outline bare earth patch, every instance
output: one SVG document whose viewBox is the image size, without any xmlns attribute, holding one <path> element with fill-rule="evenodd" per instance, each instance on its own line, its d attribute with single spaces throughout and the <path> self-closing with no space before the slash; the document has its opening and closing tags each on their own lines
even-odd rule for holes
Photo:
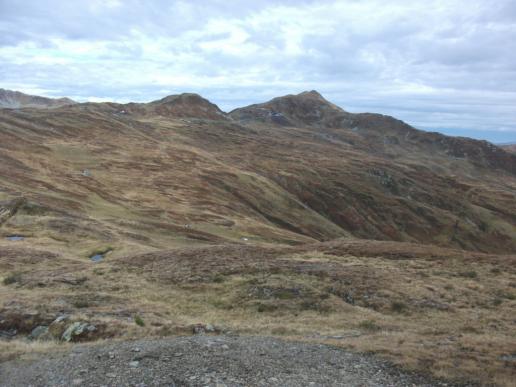
<svg viewBox="0 0 516 387">
<path fill-rule="evenodd" d="M 370 356 L 349 353 L 331 346 L 285 341 L 264 337 L 225 337 L 196 336 L 196 337 L 114 343 L 91 346 L 77 346 L 68 351 L 26 361 L 0 364 L 1 386 L 47 385 L 51 386 L 98 385 L 135 386 L 139 385 L 168 386 L 305 386 L 418 386 L 425 387 L 450 385 L 423 376 L 401 371 L 384 362 L 377 360 Z"/>
</svg>

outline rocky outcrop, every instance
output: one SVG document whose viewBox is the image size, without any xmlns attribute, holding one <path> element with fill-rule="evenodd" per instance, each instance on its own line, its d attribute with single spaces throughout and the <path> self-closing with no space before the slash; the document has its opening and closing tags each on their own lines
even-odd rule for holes
<svg viewBox="0 0 516 387">
<path fill-rule="evenodd" d="M 17 211 L 27 203 L 26 198 L 16 198 L 10 201 L 0 202 L 0 226 L 12 217 L 16 215 Z"/>
<path fill-rule="evenodd" d="M 97 329 L 95 325 L 90 324 L 86 322 L 75 322 L 70 325 L 67 328 L 63 333 L 61 337 L 61 340 L 69 342 L 72 341 L 78 341 L 83 340 L 87 338 L 93 334 Z"/>
</svg>

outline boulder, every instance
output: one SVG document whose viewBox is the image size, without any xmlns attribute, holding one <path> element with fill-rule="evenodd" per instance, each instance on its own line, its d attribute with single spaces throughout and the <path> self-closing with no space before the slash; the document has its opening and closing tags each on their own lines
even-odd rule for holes
<svg viewBox="0 0 516 387">
<path fill-rule="evenodd" d="M 216 328 L 211 324 L 207 324 L 205 327 L 206 332 L 215 332 L 216 330 Z"/>
<path fill-rule="evenodd" d="M 75 322 L 68 326 L 60 338 L 64 341 L 70 342 L 71 341 L 79 341 L 86 338 L 91 335 L 91 333 L 95 332 L 97 328 L 93 325 L 91 325 L 85 322 Z"/>
<path fill-rule="evenodd" d="M 52 338 L 49 334 L 49 330 L 47 326 L 42 326 L 40 325 L 33 329 L 28 337 L 31 340 L 48 340 Z"/>
<path fill-rule="evenodd" d="M 12 339 L 13 338 L 17 335 L 17 330 L 15 329 L 11 329 L 7 330 L 0 330 L 0 338 L 2 338 L 8 340 Z"/>
<path fill-rule="evenodd" d="M 217 334 L 221 332 L 221 330 L 213 325 L 211 324 L 205 324 L 197 323 L 199 324 L 194 324 L 192 327 L 192 333 L 195 334 L 203 334 L 208 333 Z"/>
<path fill-rule="evenodd" d="M 67 323 L 68 317 L 64 315 L 58 317 L 50 324 L 48 328 L 49 334 L 53 337 L 57 339 L 61 338 L 66 329 L 66 325 Z"/>
<path fill-rule="evenodd" d="M 46 314 L 44 315 L 37 311 L 26 310 L 22 307 L 15 307 L 13 308 L 0 310 L 0 329 L 5 331 L 16 330 L 20 334 L 29 334 L 36 327 L 40 325 L 48 325 L 48 323 L 52 317 L 49 318 Z"/>
<path fill-rule="evenodd" d="M 201 324 L 194 324 L 192 328 L 192 333 L 195 334 L 204 334 L 206 330 L 205 329 L 205 325 Z"/>
</svg>

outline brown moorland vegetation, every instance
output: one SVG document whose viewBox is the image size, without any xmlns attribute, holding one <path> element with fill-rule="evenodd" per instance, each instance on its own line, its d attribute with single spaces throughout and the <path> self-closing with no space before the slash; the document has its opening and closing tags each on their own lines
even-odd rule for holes
<svg viewBox="0 0 516 387">
<path fill-rule="evenodd" d="M 486 142 L 419 131 L 393 118 L 371 114 L 351 114 L 330 103 L 314 91 L 236 110 L 228 114 L 193 93 L 169 97 L 147 104 L 77 104 L 47 109 L 0 109 L 0 332 L 18 331 L 13 341 L 0 341 L 4 360 L 30 351 L 59 350 L 60 344 L 26 344 L 22 339 L 38 325 L 47 325 L 63 313 L 72 321 L 94 322 L 98 330 L 88 340 L 190 334 L 192 324 L 208 323 L 239 334 L 265 334 L 312 341 L 326 342 L 363 352 L 374 352 L 400 365 L 450 379 L 509 385 L 515 376 L 516 330 L 514 312 L 516 305 L 516 156 Z M 104 259 L 95 263 L 89 257 L 102 253 Z"/>
</svg>

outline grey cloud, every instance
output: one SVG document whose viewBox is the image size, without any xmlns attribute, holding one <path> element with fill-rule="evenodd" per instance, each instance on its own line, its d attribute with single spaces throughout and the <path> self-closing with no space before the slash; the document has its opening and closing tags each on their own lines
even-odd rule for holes
<svg viewBox="0 0 516 387">
<path fill-rule="evenodd" d="M 484 136 L 488 133 L 503 133 L 507 141 L 516 140 L 516 6 L 512 0 L 500 0 L 495 3 L 485 0 L 413 1 L 348 0 L 332 1 L 272 1 L 238 2 L 234 1 L 96 0 L 73 2 L 62 0 L 0 0 L 0 87 L 43 91 L 50 96 L 68 96 L 82 100 L 94 97 L 123 101 L 146 101 L 182 91 L 198 92 L 227 110 L 284 94 L 317 89 L 330 99 L 351 111 L 374 111 L 397 116 L 417 127 L 459 132 L 466 131 L 472 136 Z"/>
</svg>

